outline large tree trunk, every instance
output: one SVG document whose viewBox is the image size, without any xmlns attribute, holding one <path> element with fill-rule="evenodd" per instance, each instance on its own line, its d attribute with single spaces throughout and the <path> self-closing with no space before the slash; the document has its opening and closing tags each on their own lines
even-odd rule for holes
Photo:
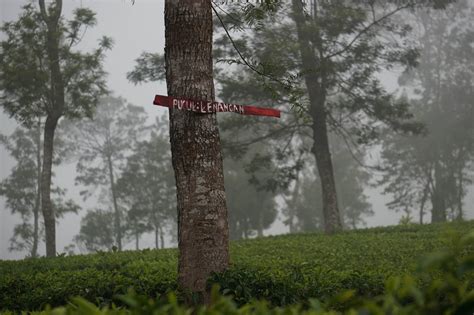
<svg viewBox="0 0 474 315">
<path fill-rule="evenodd" d="M 46 245 L 46 255 L 53 258 L 56 254 L 56 243 L 55 216 L 50 196 L 51 190 L 52 167 L 54 146 L 54 136 L 57 124 L 63 113 L 65 105 L 65 99 L 64 84 L 60 66 L 59 48 L 60 34 L 59 24 L 62 8 L 62 0 L 56 0 L 54 6 L 48 11 L 45 4 L 45 0 L 39 0 L 41 16 L 47 27 L 47 45 L 46 50 L 50 67 L 51 83 L 51 103 L 49 107 L 44 129 L 43 162 L 41 190 L 41 205 L 45 223 Z"/>
<path fill-rule="evenodd" d="M 113 206 L 114 208 L 114 226 L 116 242 L 119 251 L 123 250 L 122 249 L 122 239 L 121 220 L 121 216 L 120 211 L 118 207 L 117 196 L 115 186 L 114 171 L 113 164 L 111 156 L 107 156 L 107 163 L 109 171 L 109 178 L 112 197 Z"/>
<path fill-rule="evenodd" d="M 208 301 L 206 281 L 212 272 L 220 272 L 226 269 L 229 263 L 228 242 L 229 236 L 220 138 L 215 114 L 202 114 L 174 109 L 170 109 L 170 132 L 172 159 L 176 182 L 177 192 L 179 261 L 178 266 L 178 282 L 181 289 L 199 294 L 203 301 Z M 201 100 L 214 101 L 214 93 L 212 54 L 212 36 L 213 28 L 211 0 L 165 0 L 165 42 L 166 78 L 169 96 Z"/>
<path fill-rule="evenodd" d="M 31 251 L 31 257 L 36 258 L 38 254 L 39 234 L 39 219 L 41 203 L 41 159 L 41 118 L 38 118 L 37 128 L 36 132 L 37 134 L 36 141 L 37 159 L 36 163 L 37 173 L 37 187 L 35 203 L 33 217 L 34 217 L 33 238 L 33 243 Z"/>
<path fill-rule="evenodd" d="M 431 199 L 432 203 L 432 218 L 431 222 L 433 223 L 442 222 L 446 222 L 447 219 L 446 214 L 446 204 L 444 198 L 443 193 L 438 190 L 440 189 L 436 189 L 436 190 L 433 194 Z"/>
<path fill-rule="evenodd" d="M 445 201 L 442 195 L 443 194 L 438 191 L 433 194 L 432 199 L 432 218 L 431 222 L 433 223 L 442 222 L 446 222 L 446 212 Z"/>
<path fill-rule="evenodd" d="M 54 209 L 51 200 L 51 187 L 52 173 L 53 151 L 53 146 L 55 130 L 58 122 L 58 119 L 48 116 L 46 120 L 44 130 L 43 157 L 43 161 L 41 185 L 41 205 L 44 219 L 46 244 L 46 257 L 54 257 L 56 254 L 56 239 L 55 216 Z"/>
<path fill-rule="evenodd" d="M 321 183 L 322 190 L 324 227 L 326 233 L 333 233 L 342 228 L 341 220 L 338 206 L 336 188 L 334 173 L 329 145 L 327 125 L 327 116 L 325 107 L 326 99 L 326 93 L 324 73 L 323 54 L 322 49 L 319 47 L 319 56 L 316 56 L 311 44 L 311 38 L 316 38 L 320 36 L 316 33 L 308 28 L 303 8 L 303 4 L 301 0 L 292 0 L 293 10 L 293 16 L 297 29 L 298 40 L 304 74 L 305 82 L 309 96 L 310 106 L 310 114 L 312 118 L 313 139 L 314 141 L 312 151 L 315 157 Z"/>
</svg>

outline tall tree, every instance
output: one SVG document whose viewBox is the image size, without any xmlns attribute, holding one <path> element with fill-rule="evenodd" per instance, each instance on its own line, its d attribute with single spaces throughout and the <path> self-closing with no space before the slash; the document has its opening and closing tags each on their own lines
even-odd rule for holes
<svg viewBox="0 0 474 315">
<path fill-rule="evenodd" d="M 44 235 L 44 221 L 40 219 L 41 190 L 42 144 L 41 130 L 42 126 L 41 120 L 37 120 L 35 128 L 29 129 L 19 127 L 8 137 L 0 135 L 0 141 L 15 160 L 16 164 L 11 171 L 10 175 L 0 183 L 0 196 L 4 197 L 6 201 L 6 206 L 14 214 L 19 214 L 23 223 L 14 226 L 14 234 L 10 240 L 10 245 L 9 250 L 22 251 L 28 251 L 30 257 L 38 257 L 38 247 Z M 53 197 L 53 205 L 55 212 L 56 219 L 60 218 L 67 212 L 72 212 L 77 213 L 79 207 L 71 200 L 64 201 L 65 191 L 58 188 L 52 189 Z M 53 163 L 57 165 L 61 162 L 56 151 Z M 55 150 L 61 149 L 60 139 L 56 138 Z"/>
<path fill-rule="evenodd" d="M 84 249 L 89 252 L 93 252 L 101 250 L 109 250 L 113 249 L 115 239 L 114 234 L 114 213 L 111 211 L 97 209 L 95 210 L 90 210 L 81 220 L 80 229 L 79 234 L 74 237 L 74 240 L 78 245 L 80 249 Z"/>
<path fill-rule="evenodd" d="M 133 233 L 136 238 L 142 233 L 151 230 L 154 234 L 156 248 L 164 248 L 164 238 L 166 229 L 170 226 L 174 225 L 176 218 L 176 194 L 174 177 L 172 169 L 171 162 L 169 143 L 166 139 L 169 135 L 162 130 L 163 120 L 157 119 L 156 123 L 153 127 L 150 139 L 145 141 L 141 141 L 137 143 L 133 150 L 133 154 L 127 158 L 127 162 L 117 183 L 117 188 L 121 202 L 129 209 L 128 214 L 131 219 Z"/>
<path fill-rule="evenodd" d="M 179 260 L 178 267 L 179 287 L 196 293 L 207 301 L 206 282 L 211 273 L 225 270 L 229 263 L 228 241 L 229 237 L 221 146 L 216 114 L 201 114 L 173 109 L 169 110 L 172 160 L 176 181 L 177 193 Z M 165 0 L 165 45 L 166 79 L 169 96 L 208 101 L 214 101 L 213 63 L 212 50 L 213 26 L 211 0 Z"/>
<path fill-rule="evenodd" d="M 269 227 L 273 223 L 277 216 L 277 211 L 275 198 L 277 194 L 270 190 L 266 190 L 252 183 L 252 178 L 260 179 L 271 176 L 272 164 L 271 159 L 266 161 L 267 166 L 249 174 L 245 171 L 248 158 L 243 157 L 237 158 L 233 158 L 229 157 L 224 160 L 225 168 L 225 184 L 228 202 L 230 233 L 232 239 L 248 238 L 252 236 L 263 236 L 263 231 Z M 248 150 L 250 151 L 248 156 L 252 156 L 256 148 Z M 227 136 L 223 135 L 224 140 Z"/>
<path fill-rule="evenodd" d="M 45 223 L 46 249 L 47 256 L 56 256 L 56 241 L 55 214 L 51 199 L 51 187 L 54 140 L 56 128 L 61 117 L 77 118 L 91 115 L 99 97 L 106 92 L 102 62 L 105 49 L 111 48 L 111 40 L 105 37 L 101 40 L 97 49 L 90 53 L 80 53 L 73 48 L 83 37 L 83 31 L 96 23 L 94 13 L 87 8 L 75 9 L 72 20 L 66 21 L 61 17 L 62 9 L 62 0 L 56 0 L 47 6 L 44 0 L 39 0 L 39 8 L 32 3 L 24 6 L 22 13 L 17 21 L 5 23 L 0 30 L 7 36 L 1 43 L 0 58 L 0 91 L 2 91 L 0 102 L 5 111 L 20 122 L 28 126 L 33 124 L 39 117 L 44 118 L 44 134 L 41 189 L 41 207 Z"/>
<path fill-rule="evenodd" d="M 393 200 L 388 204 L 391 209 L 411 212 L 417 208 L 419 223 L 425 222 L 424 215 L 431 206 L 431 222 L 441 222 L 450 219 L 463 219 L 463 201 L 471 178 L 474 153 L 474 92 L 473 88 L 474 84 L 474 27 L 472 23 L 474 16 L 474 6 L 468 1 L 459 1 L 444 11 L 428 11 L 407 15 L 406 19 L 411 20 L 418 31 L 415 35 L 421 46 L 420 65 L 412 71 L 402 75 L 399 80 L 412 96 L 416 105 L 415 115 L 426 124 L 429 133 L 423 137 L 404 137 L 389 135 L 384 143 L 383 160 L 390 167 L 381 182 L 386 184 L 385 192 L 394 196 Z"/>
<path fill-rule="evenodd" d="M 229 63 L 244 65 L 252 76 L 261 78 L 253 81 L 271 91 L 281 107 L 292 104 L 306 120 L 305 126 L 309 127 L 312 140 L 311 152 L 314 156 L 321 183 L 325 231 L 330 233 L 340 229 L 342 225 L 329 138 L 330 131 L 344 137 L 353 148 L 360 144 L 369 143 L 379 137 L 381 131 L 388 127 L 398 131 L 419 132 L 421 126 L 413 121 L 408 104 L 400 101 L 382 87 L 378 75 L 385 69 L 396 67 L 413 67 L 416 63 L 417 51 L 411 43 L 405 40 L 411 28 L 392 17 L 405 9 L 417 7 L 421 4 L 415 1 L 385 3 L 352 1 L 311 1 L 293 0 L 281 2 L 274 15 L 254 14 L 259 21 L 251 25 L 251 32 L 243 26 L 248 18 L 248 13 L 239 9 L 232 11 L 231 16 L 221 21 L 225 27 L 224 36 L 220 42 L 220 59 Z M 239 69 L 227 76 L 227 81 L 246 79 Z M 291 134 L 293 129 L 288 125 L 284 128 Z M 435 5 L 444 6 L 443 1 L 437 1 Z M 246 34 L 237 32 L 246 29 Z M 223 15 L 230 10 L 222 10 Z"/>
<path fill-rule="evenodd" d="M 122 251 L 123 226 L 121 222 L 123 215 L 118 200 L 118 193 L 116 187 L 116 181 L 128 154 L 145 130 L 146 115 L 143 109 L 129 104 L 122 98 L 109 96 L 101 99 L 93 118 L 76 121 L 65 121 L 64 128 L 68 129 L 67 138 L 69 143 L 74 149 L 73 155 L 78 157 L 76 182 L 90 187 L 102 187 L 110 198 L 110 204 L 114 214 L 114 225 L 115 245 Z M 91 191 L 84 191 L 80 193 L 86 198 L 90 196 Z"/>
<path fill-rule="evenodd" d="M 368 197 L 364 192 L 364 188 L 367 186 L 370 175 L 364 167 L 357 163 L 363 158 L 357 155 L 357 162 L 347 148 L 343 140 L 335 135 L 330 135 L 331 147 L 333 154 L 333 161 L 335 168 L 335 173 L 336 187 L 340 192 L 338 195 L 338 203 L 340 207 L 343 227 L 347 229 L 355 229 L 365 225 L 364 218 L 373 214 L 372 208 L 371 204 L 367 201 Z M 298 177 L 301 177 L 296 181 L 292 190 L 288 192 L 285 199 L 286 203 L 284 209 L 287 214 L 290 214 L 286 223 L 292 232 L 307 231 L 324 230 L 323 202 L 320 194 L 315 194 L 314 191 L 321 191 L 320 180 L 310 167 Z"/>
</svg>

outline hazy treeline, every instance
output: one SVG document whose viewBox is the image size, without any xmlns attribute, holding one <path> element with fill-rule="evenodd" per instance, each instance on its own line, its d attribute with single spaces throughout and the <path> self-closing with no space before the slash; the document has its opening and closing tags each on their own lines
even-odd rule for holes
<svg viewBox="0 0 474 315">
<path fill-rule="evenodd" d="M 387 5 L 373 5 L 370 10 L 360 4 L 307 1 L 305 6 L 294 0 L 285 1 L 256 17 L 238 5 L 216 6 L 214 48 L 216 92 L 220 99 L 239 104 L 261 104 L 281 109 L 283 114 L 280 120 L 231 114 L 219 116 L 224 158 L 225 181 L 231 238 L 237 239 L 263 235 L 280 215 L 290 232 L 354 229 L 365 226 L 365 219 L 376 211 L 368 201 L 367 188 L 381 186 L 388 198 L 387 207 L 403 213 L 403 222 L 437 222 L 463 219 L 472 206 L 464 203 L 472 181 L 474 166 L 474 4 L 468 0 L 458 1 L 443 9 L 424 8 L 408 11 Z M 96 23 L 94 12 L 84 8 L 78 9 L 70 21 L 54 16 L 56 8 L 45 9 L 29 3 L 17 21 L 5 23 L 1 29 L 7 38 L 0 43 L 0 106 L 21 124 L 11 135 L 2 135 L 0 141 L 16 162 L 8 177 L 0 183 L 0 195 L 4 198 L 7 210 L 22 217 L 10 241 L 10 249 L 25 252 L 34 258 L 51 228 L 47 221 L 59 222 L 65 212 L 83 213 L 79 233 L 66 250 L 73 251 L 76 245 L 81 251 L 122 250 L 125 243 L 133 242 L 138 250 L 144 234 L 152 234 L 156 248 L 164 248 L 166 239 L 176 240 L 176 191 L 171 162 L 167 117 L 160 117 L 151 125 L 143 109 L 129 103 L 106 88 L 106 75 L 102 68 L 107 49 L 113 49 L 111 39 L 104 37 L 94 52 L 81 52 L 74 48 Z M 156 52 L 143 52 L 127 76 L 131 84 L 164 80 L 164 56 Z M 65 189 L 54 184 L 54 168 L 63 163 L 75 163 L 77 187 L 84 199 L 97 200 L 95 208 L 87 209 L 69 198 Z M 64 71 L 54 77 L 55 61 L 47 59 L 37 40 L 59 42 L 57 54 Z M 398 91 L 388 92 L 380 78 L 392 71 L 398 74 Z M 60 35 L 47 27 L 59 22 Z M 307 71 L 308 65 L 319 71 Z M 381 156 L 374 160 L 370 153 Z"/>
</svg>

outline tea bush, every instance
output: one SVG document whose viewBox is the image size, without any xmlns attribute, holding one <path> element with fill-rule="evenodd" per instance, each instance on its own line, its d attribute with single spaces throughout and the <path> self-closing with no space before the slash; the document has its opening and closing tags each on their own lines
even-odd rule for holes
<svg viewBox="0 0 474 315">
<path fill-rule="evenodd" d="M 255 299 L 265 299 L 272 307 L 291 305 L 301 303 L 307 307 L 310 297 L 325 301 L 350 289 L 355 296 L 375 299 L 388 291 L 385 282 L 392 276 L 397 276 L 400 284 L 395 283 L 388 286 L 398 293 L 400 285 L 408 291 L 403 275 L 412 275 L 410 285 L 415 288 L 429 286 L 434 280 L 415 274 L 417 258 L 427 253 L 442 249 L 453 249 L 453 235 L 465 234 L 474 227 L 474 222 L 457 223 L 417 226 L 419 225 L 379 228 L 344 232 L 331 236 L 319 234 L 297 234 L 233 242 L 231 246 L 231 269 L 225 273 L 214 275 L 210 282 L 219 284 L 223 295 L 232 295 L 235 309 Z M 80 296 L 101 307 L 113 302 L 120 306 L 124 302 L 116 297 L 131 288 L 138 294 L 152 298 L 176 290 L 176 269 L 177 253 L 175 249 L 158 250 L 129 251 L 117 253 L 101 253 L 68 257 L 29 259 L 21 261 L 0 261 L 0 309 L 14 311 L 43 309 L 45 305 L 58 306 L 64 305 L 74 296 Z M 471 247 L 465 247 L 457 255 L 469 257 L 472 252 Z M 337 303 L 330 309 L 343 310 L 345 306 Z M 462 274 L 468 281 L 472 275 Z M 416 298 L 412 296 L 408 300 Z"/>
</svg>

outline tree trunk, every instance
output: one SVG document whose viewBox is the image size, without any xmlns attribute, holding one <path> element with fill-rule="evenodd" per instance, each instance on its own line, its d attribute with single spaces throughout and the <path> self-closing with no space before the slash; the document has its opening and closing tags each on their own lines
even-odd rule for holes
<svg viewBox="0 0 474 315">
<path fill-rule="evenodd" d="M 294 220 L 295 220 L 296 215 L 297 211 L 296 207 L 297 203 L 296 202 L 300 195 L 300 192 L 299 192 L 301 181 L 299 177 L 299 172 L 296 177 L 295 186 L 292 193 L 291 199 L 291 203 L 289 206 L 289 215 L 288 219 L 289 233 L 297 233 L 296 228 Z"/>
<path fill-rule="evenodd" d="M 259 237 L 263 237 L 264 236 L 263 233 L 263 220 L 262 213 L 260 213 L 258 220 L 257 236 Z"/>
<path fill-rule="evenodd" d="M 114 210 L 114 225 L 116 241 L 117 246 L 119 251 L 123 250 L 122 249 L 122 238 L 121 223 L 120 212 L 118 207 L 116 191 L 115 189 L 114 172 L 112 160 L 110 155 L 108 156 L 107 157 L 107 161 L 109 172 L 109 182 L 110 180 L 112 198 Z"/>
<path fill-rule="evenodd" d="M 159 228 L 156 224 L 155 226 L 154 232 L 155 236 L 155 248 L 158 249 L 159 247 Z"/>
<path fill-rule="evenodd" d="M 432 197 L 432 218 L 431 222 L 433 223 L 442 222 L 446 222 L 446 210 L 444 196 L 443 198 L 442 193 L 437 190 L 438 191 L 435 191 Z"/>
<path fill-rule="evenodd" d="M 46 255 L 53 258 L 56 254 L 56 245 L 55 216 L 50 196 L 51 188 L 52 167 L 54 143 L 54 135 L 57 124 L 63 114 L 65 105 L 65 92 L 63 79 L 60 66 L 59 46 L 60 38 L 59 22 L 62 9 L 62 0 L 56 0 L 54 6 L 48 11 L 45 5 L 45 0 L 39 0 L 41 16 L 47 27 L 47 44 L 46 51 L 50 67 L 51 83 L 51 105 L 47 108 L 48 113 L 44 127 L 43 162 L 41 190 L 41 205 L 45 223 L 46 245 Z"/>
<path fill-rule="evenodd" d="M 444 182 L 445 182 L 444 173 L 441 168 L 441 165 L 439 165 L 439 162 L 436 162 L 435 169 L 435 184 L 431 200 L 432 200 L 432 223 L 441 222 L 446 222 L 447 219 L 446 214 L 446 202 L 445 197 L 446 199 L 445 193 L 446 194 Z"/>
<path fill-rule="evenodd" d="M 429 183 L 427 183 L 424 190 L 423 191 L 423 195 L 421 201 L 420 209 L 419 214 L 419 224 L 422 225 L 423 225 L 424 221 L 423 222 L 424 216 L 424 207 L 426 203 L 427 197 L 428 199 L 429 187 Z"/>
<path fill-rule="evenodd" d="M 54 257 L 56 254 L 56 240 L 55 217 L 54 209 L 52 204 L 50 195 L 51 193 L 52 166 L 53 158 L 53 146 L 55 130 L 59 120 L 48 116 L 46 120 L 44 130 L 43 157 L 43 161 L 41 185 L 41 206 L 43 214 L 45 227 L 46 249 L 46 257 Z"/>
<path fill-rule="evenodd" d="M 165 248 L 164 235 L 163 228 L 160 227 L 160 235 L 161 249 Z"/>
<path fill-rule="evenodd" d="M 31 257 L 35 259 L 38 255 L 39 233 L 39 215 L 41 204 L 41 161 L 41 118 L 38 118 L 37 131 L 36 129 L 37 135 L 36 141 L 37 159 L 36 163 L 37 173 L 37 187 L 35 203 L 33 217 L 34 215 L 33 245 L 31 251 Z"/>
<path fill-rule="evenodd" d="M 463 205 L 464 187 L 464 185 L 463 168 L 460 168 L 458 172 L 459 181 L 458 184 L 457 204 L 458 211 L 457 216 L 457 220 L 459 221 L 463 221 L 464 217 Z"/>
<path fill-rule="evenodd" d="M 140 235 L 138 231 L 138 228 L 135 232 L 135 249 L 138 250 L 139 250 L 139 241 Z"/>
<path fill-rule="evenodd" d="M 202 114 L 174 109 L 169 109 L 172 162 L 175 174 L 177 192 L 179 260 L 178 265 L 178 285 L 184 291 L 197 293 L 204 302 L 208 302 L 208 294 L 205 283 L 212 272 L 220 272 L 226 269 L 229 263 L 228 242 L 229 235 L 220 139 L 216 116 L 215 114 Z M 165 0 L 165 31 L 166 43 L 165 47 L 166 77 L 169 96 L 208 101 L 214 101 L 213 67 L 212 60 L 212 36 L 213 28 L 211 0 Z"/>
<path fill-rule="evenodd" d="M 312 151 L 315 157 L 321 183 L 322 191 L 323 214 L 324 220 L 324 228 L 326 233 L 332 233 L 341 229 L 342 225 L 338 205 L 334 173 L 329 145 L 325 104 L 326 102 L 326 90 L 324 84 L 325 80 L 324 76 L 323 53 L 321 48 L 319 48 L 319 57 L 316 56 L 311 45 L 311 38 L 319 37 L 319 34 L 315 34 L 308 29 L 301 0 L 292 0 L 294 20 L 296 24 L 297 30 L 298 40 L 304 74 L 305 82 L 309 96 L 310 106 L 310 113 L 312 120 L 313 139 L 314 141 Z"/>
</svg>

